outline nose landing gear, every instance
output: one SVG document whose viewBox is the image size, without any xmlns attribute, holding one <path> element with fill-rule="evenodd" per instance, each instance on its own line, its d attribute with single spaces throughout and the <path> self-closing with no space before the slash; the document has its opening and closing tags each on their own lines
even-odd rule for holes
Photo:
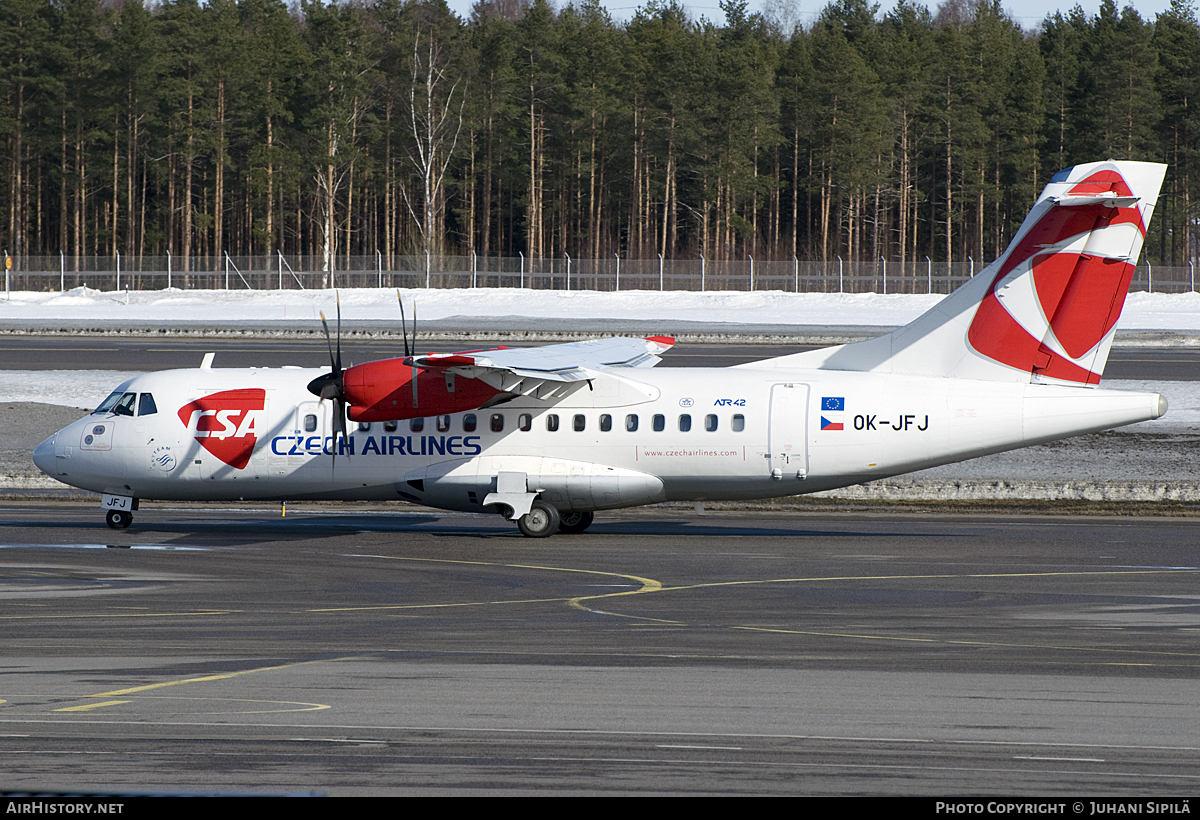
<svg viewBox="0 0 1200 820">
<path fill-rule="evenodd" d="M 111 510 L 107 512 L 106 520 L 109 527 L 115 529 L 125 529 L 129 527 L 132 522 L 132 513 L 122 510 Z"/>
</svg>

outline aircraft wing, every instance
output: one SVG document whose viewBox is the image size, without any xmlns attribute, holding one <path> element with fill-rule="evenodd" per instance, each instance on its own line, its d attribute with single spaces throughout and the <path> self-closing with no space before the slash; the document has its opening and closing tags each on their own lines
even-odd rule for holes
<svg viewBox="0 0 1200 820">
<path fill-rule="evenodd" d="M 652 367 L 661 361 L 659 354 L 673 346 L 675 339 L 668 337 L 656 336 L 644 338 L 611 337 L 593 340 L 528 348 L 502 349 L 466 353 L 436 354 L 414 358 L 411 363 L 422 368 L 446 371 L 482 381 L 502 391 L 541 398 L 551 398 L 569 391 L 563 389 L 593 378 L 600 367 Z"/>
</svg>

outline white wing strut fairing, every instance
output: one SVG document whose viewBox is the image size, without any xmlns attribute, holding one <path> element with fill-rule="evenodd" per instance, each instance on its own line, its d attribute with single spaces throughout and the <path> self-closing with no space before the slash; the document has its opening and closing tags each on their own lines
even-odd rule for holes
<svg viewBox="0 0 1200 820">
<path fill-rule="evenodd" d="M 402 499 L 445 509 L 504 513 L 527 535 L 582 532 L 597 511 L 660 502 L 767 498 L 819 491 L 1158 417 L 1167 411 L 1162 396 L 1099 389 L 1098 385 L 1164 174 L 1162 165 L 1109 161 L 1070 168 L 1052 178 L 1002 257 L 910 325 L 871 340 L 729 368 L 652 368 L 674 340 L 664 337 L 596 340 L 528 349 L 502 349 L 390 359 L 343 369 L 332 351 L 330 369 L 188 370 L 144 374 L 120 386 L 94 413 L 48 438 L 33 454 L 39 468 L 63 482 L 102 494 L 111 527 L 128 527 L 140 499 Z M 334 408 L 349 403 L 349 430 Z"/>
</svg>

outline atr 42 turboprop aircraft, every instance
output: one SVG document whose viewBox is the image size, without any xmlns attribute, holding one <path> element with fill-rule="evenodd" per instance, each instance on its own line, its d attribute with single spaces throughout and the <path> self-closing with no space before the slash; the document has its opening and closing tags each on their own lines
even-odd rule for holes
<svg viewBox="0 0 1200 820">
<path fill-rule="evenodd" d="M 615 338 L 518 350 L 489 350 L 371 362 L 342 370 L 339 351 L 330 369 L 213 369 L 211 353 L 199 369 L 147 373 L 121 384 L 92 414 L 49 437 L 33 453 L 39 469 L 65 483 L 102 494 L 110 527 L 128 527 L 140 500 L 399 499 L 451 510 L 501 512 L 529 537 L 583 531 L 598 511 L 668 501 L 759 499 L 820 491 L 1163 416 L 1164 397 L 1097 388 L 1165 171 L 1163 164 L 1111 161 L 1070 167 L 1051 179 L 1003 256 L 911 324 L 875 339 L 721 369 L 651 369 L 674 340 Z"/>
</svg>

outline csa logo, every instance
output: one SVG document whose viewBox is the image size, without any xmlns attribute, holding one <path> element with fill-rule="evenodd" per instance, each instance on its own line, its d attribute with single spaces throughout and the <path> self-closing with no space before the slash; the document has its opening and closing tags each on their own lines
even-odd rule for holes
<svg viewBox="0 0 1200 820">
<path fill-rule="evenodd" d="M 257 433 L 264 419 L 265 389 L 251 388 L 213 393 L 180 407 L 178 417 L 199 444 L 223 462 L 239 470 L 247 466 L 257 441 Z"/>
<path fill-rule="evenodd" d="M 1090 369 L 1096 349 L 1116 325 L 1135 269 L 1126 259 L 1130 247 L 1139 245 L 1146 231 L 1137 207 L 1111 207 L 1101 203 L 1052 209 L 1033 226 L 1001 266 L 979 306 L 967 336 L 972 347 L 981 354 L 1008 366 L 1064 380 L 1096 385 L 1101 377 Z M 1129 197 L 1129 188 L 1116 171 L 1100 171 L 1070 189 L 1073 196 L 1106 193 Z"/>
</svg>

